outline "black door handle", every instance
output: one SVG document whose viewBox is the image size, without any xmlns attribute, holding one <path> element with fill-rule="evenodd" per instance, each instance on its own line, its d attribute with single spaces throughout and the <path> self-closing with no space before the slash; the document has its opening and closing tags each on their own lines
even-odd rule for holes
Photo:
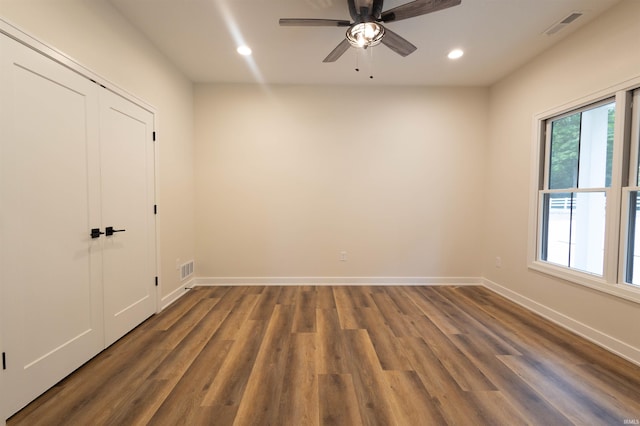
<svg viewBox="0 0 640 426">
<path fill-rule="evenodd" d="M 123 229 L 113 229 L 113 227 L 106 227 L 105 230 L 106 236 L 110 236 L 117 232 L 124 232 L 127 230 Z"/>
<path fill-rule="evenodd" d="M 92 239 L 99 238 L 101 234 L 104 234 L 104 232 L 101 232 L 99 228 L 93 228 L 91 229 L 91 233 L 90 235 Z"/>
</svg>

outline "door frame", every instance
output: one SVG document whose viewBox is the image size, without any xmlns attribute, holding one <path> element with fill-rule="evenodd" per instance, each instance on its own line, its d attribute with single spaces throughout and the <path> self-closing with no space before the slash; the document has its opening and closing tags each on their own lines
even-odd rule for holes
<svg viewBox="0 0 640 426">
<path fill-rule="evenodd" d="M 158 113 L 156 108 L 147 102 L 121 88 L 115 84 L 91 70 L 61 51 L 37 39 L 18 27 L 0 17 L 0 37 L 8 37 L 59 63 L 84 77 L 109 90 L 127 99 L 142 108 L 150 112 L 153 116 L 153 124 L 155 136 L 153 148 L 154 152 L 154 186 L 153 190 L 154 204 L 158 206 L 159 198 L 159 158 Z M 159 279 L 155 291 L 155 312 L 157 313 L 161 310 L 162 278 L 160 274 L 161 256 L 160 225 L 160 214 L 156 214 L 154 226 L 155 246 L 155 276 Z M 0 425 L 5 426 L 8 415 L 7 409 L 0 399 Z M 6 391 L 3 374 L 0 374 L 0 393 Z M 0 316 L 0 330 L 3 330 L 2 316 Z M 2 334 L 0 331 L 0 348 L 2 348 Z M 4 289 L 0 287 L 0 295 Z"/>
</svg>

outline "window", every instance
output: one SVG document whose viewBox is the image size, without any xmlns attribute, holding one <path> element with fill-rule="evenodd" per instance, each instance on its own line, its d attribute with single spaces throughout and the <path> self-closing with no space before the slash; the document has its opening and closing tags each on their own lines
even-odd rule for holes
<svg viewBox="0 0 640 426">
<path fill-rule="evenodd" d="M 541 260 L 600 276 L 603 272 L 606 201 L 606 193 L 611 183 L 611 172 L 613 148 L 613 133 L 615 114 L 615 102 L 609 101 L 567 115 L 548 120 L 546 125 L 547 151 L 544 189 L 541 192 L 543 209 L 542 213 Z"/>
<path fill-rule="evenodd" d="M 624 261 L 624 265 L 622 269 L 624 282 L 638 286 L 640 286 L 640 89 L 634 92 L 633 99 L 633 106 L 631 140 L 631 162 L 629 181 L 629 186 L 623 189 L 623 204 L 624 202 L 623 214 L 625 215 L 623 223 L 627 226 L 626 231 L 623 236 L 624 240 L 623 251 L 626 255 Z"/>
<path fill-rule="evenodd" d="M 538 130 L 535 147 L 538 153 L 534 157 L 536 174 L 532 177 L 532 211 L 529 264 L 531 268 L 640 302 L 640 90 L 623 87 L 617 91 L 571 108 L 553 111 L 536 117 Z"/>
</svg>

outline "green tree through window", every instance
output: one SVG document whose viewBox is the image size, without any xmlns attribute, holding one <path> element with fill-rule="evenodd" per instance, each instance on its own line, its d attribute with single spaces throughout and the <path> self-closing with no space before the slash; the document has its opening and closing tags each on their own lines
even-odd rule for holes
<svg viewBox="0 0 640 426">
<path fill-rule="evenodd" d="M 572 188 L 577 187 L 578 175 L 578 167 L 580 136 L 581 113 L 577 113 L 552 122 L 551 150 L 549 178 L 549 189 Z"/>
</svg>

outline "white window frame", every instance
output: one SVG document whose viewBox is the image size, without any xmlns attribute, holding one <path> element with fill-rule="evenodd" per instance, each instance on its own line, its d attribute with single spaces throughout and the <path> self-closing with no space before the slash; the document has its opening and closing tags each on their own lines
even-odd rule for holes
<svg viewBox="0 0 640 426">
<path fill-rule="evenodd" d="M 630 142 L 629 153 L 627 186 L 623 186 L 622 190 L 621 209 L 620 244 L 619 249 L 620 257 L 618 275 L 620 283 L 629 286 L 640 289 L 640 286 L 629 284 L 626 281 L 626 277 L 629 235 L 629 203 L 630 193 L 636 191 L 640 192 L 640 184 L 638 183 L 640 162 L 640 88 L 628 92 L 633 95 L 628 101 L 632 103 L 629 113 L 629 118 L 630 126 L 628 126 L 629 137 L 627 138 Z"/>
<path fill-rule="evenodd" d="M 632 107 L 633 94 L 636 89 L 634 112 L 640 109 L 640 77 L 535 115 L 533 119 L 533 138 L 531 150 L 529 229 L 527 259 L 528 269 L 614 295 L 640 304 L 640 286 L 624 283 L 626 260 L 628 193 L 635 190 L 640 191 L 640 186 L 630 186 L 632 176 L 638 176 L 638 138 L 636 133 L 634 143 L 629 144 L 632 139 L 631 124 L 633 120 Z M 541 223 L 543 212 L 541 198 L 543 193 L 555 192 L 545 188 L 548 172 L 546 164 L 549 148 L 546 136 L 548 121 L 594 106 L 608 100 L 615 100 L 616 104 L 611 181 L 611 186 L 604 189 L 607 197 L 604 245 L 603 275 L 600 276 L 540 260 L 542 232 Z M 590 189 L 562 189 L 561 192 L 571 192 L 602 191 L 604 188 Z M 638 124 L 633 130 L 640 133 Z"/>
</svg>

